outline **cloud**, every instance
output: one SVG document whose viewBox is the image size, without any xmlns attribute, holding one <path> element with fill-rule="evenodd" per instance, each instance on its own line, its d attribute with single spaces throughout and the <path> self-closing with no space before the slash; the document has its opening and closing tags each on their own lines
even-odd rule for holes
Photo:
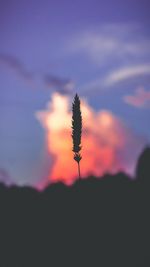
<svg viewBox="0 0 150 267">
<path fill-rule="evenodd" d="M 74 84 L 72 80 L 68 79 L 64 79 L 57 76 L 47 75 L 44 76 L 44 81 L 47 87 L 56 91 L 62 94 L 67 94 L 71 93 L 74 87 Z"/>
<path fill-rule="evenodd" d="M 128 82 L 130 81 L 131 83 L 131 79 L 136 78 L 136 79 L 140 77 L 150 76 L 150 64 L 141 64 L 143 65 L 139 65 L 124 67 L 120 68 L 112 71 L 103 78 L 96 79 L 83 86 L 82 87 L 82 92 L 90 92 L 91 90 L 92 94 L 94 90 L 98 90 L 101 91 L 106 89 L 110 89 L 115 87 L 119 84 L 128 81 Z"/>
<path fill-rule="evenodd" d="M 106 77 L 104 80 L 103 85 L 107 87 L 112 86 L 116 84 L 125 80 L 127 80 L 134 77 L 145 75 L 150 75 L 150 64 L 141 64 L 143 65 L 138 65 L 126 67 L 118 69 L 112 72 L 108 75 Z"/>
<path fill-rule="evenodd" d="M 139 108 L 150 108 L 150 91 L 147 91 L 143 88 L 138 88 L 135 92 L 135 94 L 133 95 L 127 95 L 123 97 L 124 102 L 132 106 Z"/>
<path fill-rule="evenodd" d="M 0 54 L 0 65 L 3 67 L 5 67 L 13 71 L 21 78 L 28 82 L 31 82 L 33 79 L 33 74 L 31 72 L 27 71 L 25 67 L 21 62 L 20 60 L 15 57 L 11 55 L 5 54 Z"/>
<path fill-rule="evenodd" d="M 132 79 L 132 81 L 136 79 L 140 80 L 146 76 L 150 76 L 150 36 L 146 32 L 143 26 L 135 23 L 121 24 L 114 23 L 110 24 L 104 24 L 96 28 L 90 28 L 82 31 L 71 38 L 69 43 L 67 46 L 67 51 L 70 51 L 70 55 L 72 56 L 73 60 L 77 58 L 81 65 L 81 60 L 85 63 L 90 65 L 91 71 L 93 74 L 93 67 L 94 69 L 94 79 L 89 79 L 82 84 L 82 92 L 85 93 L 95 90 L 97 91 L 119 85 L 119 83 L 125 82 Z"/>
<path fill-rule="evenodd" d="M 109 111 L 105 110 L 96 112 L 90 107 L 86 101 L 82 100 L 83 127 L 82 146 L 82 152 L 81 171 L 83 177 L 92 174 L 99 176 L 103 175 L 106 172 L 114 173 L 118 171 L 123 170 L 132 174 L 135 167 L 135 163 L 140 152 L 144 145 L 144 141 L 133 133 L 130 129 L 129 130 L 121 120 Z M 73 159 L 71 133 L 71 115 L 70 98 L 67 96 L 63 96 L 55 92 L 52 97 L 47 106 L 46 110 L 40 111 L 35 114 L 37 118 L 45 129 L 48 153 L 53 156 L 54 162 L 51 170 L 49 174 L 49 178 L 51 182 L 59 181 L 60 180 L 67 184 L 71 184 L 76 179 L 77 173 L 77 167 L 75 162 Z"/>
<path fill-rule="evenodd" d="M 0 168 L 0 183 L 2 183 L 8 186 L 11 186 L 9 185 L 13 184 L 13 182 L 12 178 L 11 178 L 6 170 L 2 168 Z"/>
<path fill-rule="evenodd" d="M 32 72 L 27 71 L 27 70 L 24 65 L 20 60 L 13 56 L 12 55 L 4 54 L 1 53 L 0 56 L 0 66 L 5 67 L 10 70 L 11 70 L 20 78 L 27 82 L 28 82 L 33 85 L 33 82 L 35 82 L 35 78 Z M 43 75 L 38 73 L 36 76 L 40 79 L 42 79 L 43 84 L 48 88 L 58 92 L 62 94 L 70 94 L 72 91 L 74 87 L 74 82 L 70 79 L 61 78 L 58 76 L 54 76 L 49 74 Z"/>
<path fill-rule="evenodd" d="M 143 59 L 143 57 L 147 58 L 146 55 L 150 55 L 149 48 L 150 44 L 150 40 L 148 36 L 144 36 L 144 30 L 139 25 L 133 24 L 105 24 L 95 29 L 90 28 L 89 30 L 84 30 L 80 33 L 73 37 L 71 39 L 67 47 L 69 47 L 68 51 L 75 54 L 79 54 L 86 55 L 93 63 L 101 66 L 111 62 L 115 61 L 115 64 L 121 62 L 132 62 L 138 59 Z"/>
</svg>

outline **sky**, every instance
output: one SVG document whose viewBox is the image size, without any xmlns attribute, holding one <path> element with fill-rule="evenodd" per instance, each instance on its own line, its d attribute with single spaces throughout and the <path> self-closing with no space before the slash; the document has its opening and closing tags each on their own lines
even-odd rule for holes
<svg viewBox="0 0 150 267">
<path fill-rule="evenodd" d="M 148 0 L 128 0 L 124 1 L 118 0 L 80 0 L 72 1 L 66 0 L 62 1 L 34 0 L 0 0 L 0 7 L 0 180 L 6 184 L 28 185 L 41 188 L 51 181 L 62 181 L 69 185 L 74 181 L 77 174 L 75 162 L 73 160 L 71 138 L 71 103 L 76 92 L 80 95 L 83 118 L 83 158 L 81 164 L 81 171 L 83 176 L 91 174 L 100 176 L 107 172 L 114 173 L 118 171 L 124 171 L 133 176 L 137 159 L 142 150 L 150 141 L 150 31 L 150 22 L 149 13 L 150 5 Z"/>
</svg>

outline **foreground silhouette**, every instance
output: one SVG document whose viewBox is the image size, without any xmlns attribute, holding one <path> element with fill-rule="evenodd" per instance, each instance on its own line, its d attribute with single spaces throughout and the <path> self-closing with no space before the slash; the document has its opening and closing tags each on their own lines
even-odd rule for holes
<svg viewBox="0 0 150 267">
<path fill-rule="evenodd" d="M 0 184 L 0 266 L 27 267 L 42 266 L 40 267 L 55 266 L 76 266 L 129 267 L 146 267 L 150 266 L 150 191 L 148 174 L 150 179 L 150 174 L 146 173 L 147 180 L 140 178 L 132 182 L 125 174 L 121 173 L 115 176 L 105 175 L 104 179 L 100 180 L 90 177 L 85 180 L 79 180 L 71 187 L 67 187 L 60 183 L 52 185 L 43 192 L 39 192 L 30 188 L 21 188 L 13 187 L 9 189 Z M 136 172 L 142 173 L 142 166 L 145 166 L 145 160 L 139 158 L 139 165 Z M 150 160 L 149 156 L 147 160 Z"/>
<path fill-rule="evenodd" d="M 81 178 L 80 169 L 80 161 L 82 158 L 80 151 L 81 153 L 81 144 L 82 126 L 82 117 L 80 107 L 80 100 L 78 95 L 76 94 L 74 98 L 74 100 L 72 106 L 72 133 L 73 147 L 72 151 L 74 152 L 74 159 L 77 163 L 78 164 L 78 168 L 79 178 Z"/>
</svg>

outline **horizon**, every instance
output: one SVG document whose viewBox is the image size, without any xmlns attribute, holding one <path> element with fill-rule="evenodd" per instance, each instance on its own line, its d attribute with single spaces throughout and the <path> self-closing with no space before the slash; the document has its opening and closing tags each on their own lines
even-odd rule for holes
<svg viewBox="0 0 150 267">
<path fill-rule="evenodd" d="M 52 179 L 48 180 L 47 183 L 40 183 L 35 186 L 36 185 L 23 185 L 21 186 L 14 183 L 10 183 L 9 177 L 6 177 L 5 174 L 3 175 L 7 178 L 6 179 L 5 181 L 1 180 L 1 176 L 0 179 L 0 186 L 10 189 L 13 188 L 23 189 L 26 188 L 33 190 L 34 190 L 40 193 L 45 192 L 48 188 L 52 186 L 53 187 L 61 185 L 63 185 L 63 187 L 68 187 L 72 188 L 73 187 L 77 184 L 81 184 L 87 181 L 87 185 L 90 180 L 92 182 L 99 181 L 101 185 L 101 181 L 102 182 L 102 186 L 106 181 L 108 186 L 110 182 L 114 183 L 118 182 L 123 182 L 124 178 L 133 184 L 138 184 L 140 187 L 140 184 L 149 184 L 149 177 L 150 171 L 149 167 L 150 157 L 150 146 L 146 146 L 148 147 L 145 147 L 141 154 L 139 155 L 135 170 L 134 171 L 134 175 L 132 176 L 121 170 L 116 173 L 105 173 L 101 176 L 99 176 L 89 175 L 80 177 L 76 176 L 75 179 L 73 179 L 71 183 L 66 183 L 66 181 L 61 178 L 53 181 Z M 119 177 L 119 180 L 115 180 L 118 179 Z"/>
</svg>

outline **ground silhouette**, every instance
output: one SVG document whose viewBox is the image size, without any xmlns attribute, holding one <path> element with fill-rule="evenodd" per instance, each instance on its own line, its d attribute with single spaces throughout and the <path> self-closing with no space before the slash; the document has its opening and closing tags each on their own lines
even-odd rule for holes
<svg viewBox="0 0 150 267">
<path fill-rule="evenodd" d="M 78 181 L 71 187 L 67 187 L 61 183 L 51 185 L 42 192 L 26 187 L 22 188 L 15 187 L 7 188 L 1 184 L 0 191 L 0 267 L 34 267 L 38 266 L 45 267 L 66 266 L 75 267 L 79 266 L 126 267 L 150 267 L 150 190 L 149 186 L 150 172 L 149 173 L 150 159 L 149 154 L 150 148 L 148 148 L 143 153 L 139 159 L 136 173 L 141 175 L 132 181 L 128 176 L 122 173 L 115 175 L 105 175 L 104 179 L 97 179 L 94 177 Z M 147 169 L 145 173 L 145 165 Z"/>
<path fill-rule="evenodd" d="M 141 154 L 138 161 L 136 171 L 136 176 L 137 176 L 139 181 L 142 181 L 140 182 L 146 184 L 150 186 L 150 147 L 146 147 L 142 153 Z"/>
</svg>

